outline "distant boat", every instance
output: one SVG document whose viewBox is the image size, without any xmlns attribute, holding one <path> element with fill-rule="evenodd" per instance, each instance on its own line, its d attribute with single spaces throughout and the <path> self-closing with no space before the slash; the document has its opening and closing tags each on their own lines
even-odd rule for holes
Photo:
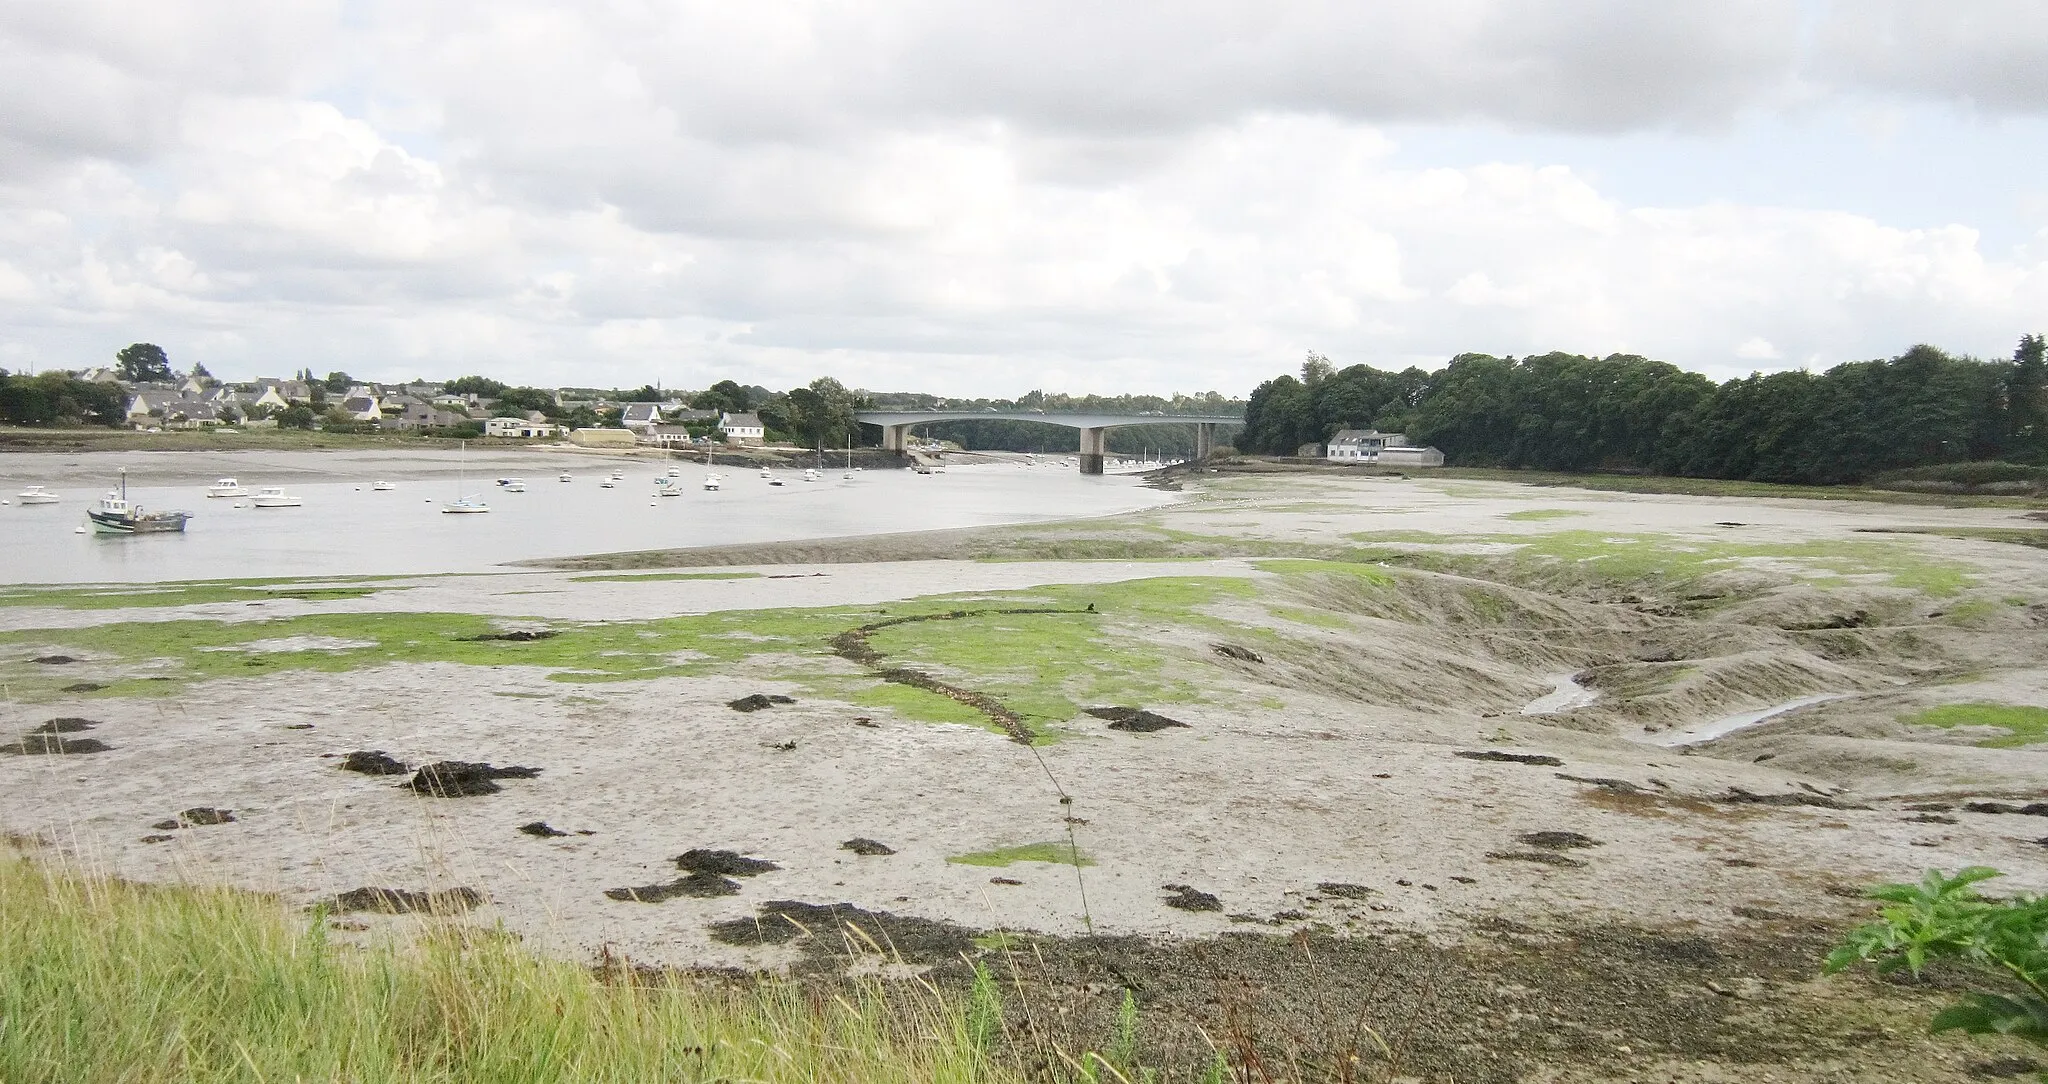
<svg viewBox="0 0 2048 1084">
<path fill-rule="evenodd" d="M 249 501 L 253 507 L 260 508 L 300 507 L 303 503 L 299 496 L 287 494 L 281 487 L 264 487 Z"/>
<path fill-rule="evenodd" d="M 769 479 L 773 477 L 772 472 L 769 468 L 763 467 L 760 471 L 760 477 L 764 479 Z"/>
<path fill-rule="evenodd" d="M 395 484 L 385 480 L 378 480 L 373 482 L 371 487 L 372 491 L 381 492 L 392 491 L 397 488 Z"/>
<path fill-rule="evenodd" d="M 803 473 L 803 481 L 810 482 L 818 480 L 819 474 L 817 470 L 813 468 L 806 468 Z"/>
<path fill-rule="evenodd" d="M 109 534 L 182 533 L 191 514 L 182 511 L 150 512 L 129 503 L 126 493 L 125 471 L 123 471 L 119 490 L 107 494 L 99 500 L 98 507 L 87 511 L 88 518 L 96 532 Z"/>
<path fill-rule="evenodd" d="M 778 477 L 771 477 L 768 484 L 772 487 L 781 487 L 785 485 L 785 481 Z"/>
<path fill-rule="evenodd" d="M 248 491 L 235 478 L 220 478 L 208 488 L 205 495 L 209 498 L 231 498 L 249 496 Z"/>
<path fill-rule="evenodd" d="M 524 480 L 519 478 L 502 478 L 497 480 L 497 485 L 505 491 L 519 493 L 527 492 L 527 486 Z"/>
<path fill-rule="evenodd" d="M 59 495 L 48 491 L 43 485 L 30 485 L 18 494 L 18 499 L 22 505 L 57 503 L 60 499 Z"/>
<path fill-rule="evenodd" d="M 679 467 L 670 466 L 665 473 L 668 478 L 678 478 L 682 475 Z"/>
<path fill-rule="evenodd" d="M 599 483 L 600 488 L 616 488 L 616 482 L 609 478 L 604 478 Z"/>
<path fill-rule="evenodd" d="M 558 477 L 558 482 L 568 483 L 574 481 L 570 472 L 563 472 Z"/>
<path fill-rule="evenodd" d="M 453 501 L 443 505 L 441 511 L 448 514 L 466 514 L 487 513 L 491 508 L 477 496 L 460 494 L 465 481 L 464 468 L 466 464 L 466 441 L 459 443 L 458 478 L 458 497 Z"/>
</svg>

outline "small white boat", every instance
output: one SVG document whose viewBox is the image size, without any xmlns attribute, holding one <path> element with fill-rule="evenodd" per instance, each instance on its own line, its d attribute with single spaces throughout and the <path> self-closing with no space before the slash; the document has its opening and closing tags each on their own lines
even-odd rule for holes
<svg viewBox="0 0 2048 1084">
<path fill-rule="evenodd" d="M 615 470 L 610 474 L 610 478 L 615 481 L 622 480 L 625 478 L 625 472 L 622 470 Z"/>
<path fill-rule="evenodd" d="M 673 466 L 667 469 L 666 476 L 669 478 L 679 478 L 681 475 L 680 469 Z"/>
<path fill-rule="evenodd" d="M 680 497 L 683 493 L 683 487 L 678 483 L 668 478 L 664 477 L 655 480 L 657 495 L 663 497 Z"/>
<path fill-rule="evenodd" d="M 502 478 L 497 480 L 497 485 L 505 491 L 519 493 L 527 492 L 527 486 L 524 480 L 519 478 Z"/>
<path fill-rule="evenodd" d="M 616 482 L 609 478 L 599 481 L 600 488 L 616 488 Z"/>
<path fill-rule="evenodd" d="M 299 496 L 287 494 L 281 487 L 264 487 L 251 500 L 251 506 L 258 508 L 300 507 L 303 503 Z"/>
<path fill-rule="evenodd" d="M 465 482 L 464 471 L 466 464 L 466 441 L 461 441 L 458 447 L 458 497 L 453 501 L 442 505 L 441 512 L 448 514 L 466 514 L 489 513 L 490 507 L 475 495 L 460 495 Z"/>
<path fill-rule="evenodd" d="M 206 494 L 207 498 L 232 498 L 249 496 L 248 491 L 234 478 L 220 478 L 208 488 Z"/>
<path fill-rule="evenodd" d="M 771 470 L 767 467 L 763 467 L 760 472 L 760 477 L 764 479 L 769 479 L 773 477 Z"/>
<path fill-rule="evenodd" d="M 702 484 L 702 488 L 707 491 L 719 491 L 721 484 L 721 480 L 719 476 L 712 474 L 706 476 Z"/>
<path fill-rule="evenodd" d="M 772 487 L 781 487 L 785 485 L 784 479 L 771 477 L 768 484 Z"/>
<path fill-rule="evenodd" d="M 393 491 L 397 488 L 394 483 L 384 480 L 375 480 L 371 487 L 372 491 L 379 492 L 384 492 Z"/>
<path fill-rule="evenodd" d="M 558 482 L 568 483 L 574 481 L 570 472 L 564 472 L 558 475 Z"/>
<path fill-rule="evenodd" d="M 17 495 L 19 502 L 24 505 L 57 503 L 60 499 L 59 495 L 51 492 L 41 485 L 30 485 Z"/>
<path fill-rule="evenodd" d="M 818 480 L 819 476 L 818 471 L 813 468 L 806 468 L 803 473 L 803 480 L 807 482 L 812 482 Z"/>
</svg>

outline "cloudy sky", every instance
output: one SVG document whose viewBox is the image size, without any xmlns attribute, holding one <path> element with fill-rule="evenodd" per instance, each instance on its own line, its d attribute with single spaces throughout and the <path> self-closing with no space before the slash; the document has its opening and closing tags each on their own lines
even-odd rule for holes
<svg viewBox="0 0 2048 1084">
<path fill-rule="evenodd" d="M 0 368 L 85 367 L 140 339 L 230 377 L 330 368 L 383 380 L 481 371 L 520 383 L 697 387 L 728 377 L 782 387 L 828 373 L 856 386 L 1002 396 L 1030 390 L 1243 392 L 1316 349 L 1340 363 L 1435 366 L 1456 352 L 1639 352 L 1718 376 L 1895 354 L 1916 341 L 1989 356 L 2048 326 L 2048 6 L 2037 0 L 1642 0 L 1041 1 L 1025 4 L 689 0 L 14 0 L 0 5 Z"/>
</svg>

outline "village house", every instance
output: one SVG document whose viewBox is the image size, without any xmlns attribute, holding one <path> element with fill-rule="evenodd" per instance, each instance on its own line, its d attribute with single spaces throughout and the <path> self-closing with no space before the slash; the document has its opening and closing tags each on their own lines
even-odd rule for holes
<svg viewBox="0 0 2048 1084">
<path fill-rule="evenodd" d="M 262 405 L 280 410 L 293 402 L 310 403 L 313 395 L 309 386 L 304 381 L 261 378 L 254 383 L 259 392 L 251 405 Z"/>
<path fill-rule="evenodd" d="M 758 415 L 751 412 L 745 413 L 720 413 L 718 428 L 729 443 L 761 443 L 765 438 L 765 428 Z"/>
<path fill-rule="evenodd" d="M 1334 434 L 1329 440 L 1325 457 L 1328 461 L 1356 465 L 1442 466 L 1444 460 L 1441 452 L 1433 447 L 1411 446 L 1403 433 L 1380 433 L 1377 429 L 1346 430 Z"/>
<path fill-rule="evenodd" d="M 340 410 L 350 416 L 352 420 L 359 422 L 368 422 L 381 421 L 382 415 L 377 397 L 365 395 L 346 398 L 339 405 Z"/>
<path fill-rule="evenodd" d="M 134 392 L 130 397 L 126 412 L 127 420 L 139 423 L 147 419 L 168 417 L 166 411 L 185 399 L 177 391 L 145 389 Z"/>
<path fill-rule="evenodd" d="M 525 418 L 507 417 L 495 417 L 485 420 L 485 436 L 490 437 L 524 439 L 552 437 L 556 434 L 557 428 L 553 423 L 537 422 Z"/>
<path fill-rule="evenodd" d="M 663 420 L 662 410 L 660 403 L 644 402 L 627 403 L 622 411 L 621 423 L 624 427 L 645 435 L 646 431 L 660 425 Z"/>
</svg>

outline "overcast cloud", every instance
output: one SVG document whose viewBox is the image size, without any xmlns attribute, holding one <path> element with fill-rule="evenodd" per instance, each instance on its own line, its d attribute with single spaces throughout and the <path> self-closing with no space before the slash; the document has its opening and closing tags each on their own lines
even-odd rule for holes
<svg viewBox="0 0 2048 1084">
<path fill-rule="evenodd" d="M 1997 355 L 2048 317 L 2048 7 L 2023 0 L 1645 3 L 1618 0 L 1125 4 L 1054 2 L 980 11 L 952 3 L 501 3 L 25 0 L 0 7 L 0 367 L 82 367 L 140 339 L 229 376 L 333 368 L 376 379 L 481 371 L 519 382 L 699 387 L 727 376 L 781 387 L 826 373 L 856 385 L 946 392 L 1246 390 L 1314 348 L 1344 363 L 1435 365 L 1456 352 L 1643 352 L 1718 376 L 1892 354 L 1917 341 Z M 1738 192 L 1701 187 L 1693 165 L 1761 127 L 1808 134 L 1758 158 Z M 1623 196 L 1589 162 L 1526 156 L 1530 133 L 1568 136 L 1581 148 L 1648 148 Z M 1499 155 L 1430 163 L 1401 150 L 1417 133 L 1499 143 Z M 1815 146 L 1846 154 L 1841 191 L 1813 183 Z M 1994 136 L 1998 160 L 1956 159 L 1949 131 Z M 1913 181 L 1929 171 L 1971 171 L 1969 199 Z M 1873 171 L 1897 170 L 1899 199 L 1865 211 Z"/>
</svg>

